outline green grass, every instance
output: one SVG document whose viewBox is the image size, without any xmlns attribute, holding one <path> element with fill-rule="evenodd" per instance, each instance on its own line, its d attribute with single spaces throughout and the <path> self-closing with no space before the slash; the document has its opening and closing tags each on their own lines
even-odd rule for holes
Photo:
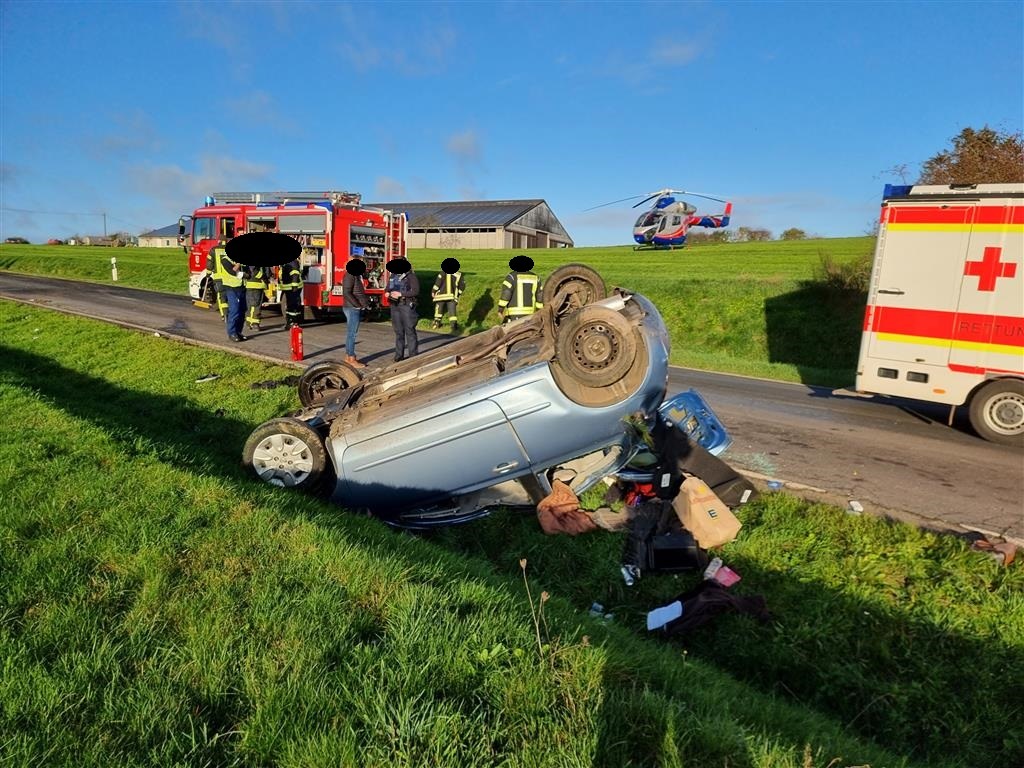
<svg viewBox="0 0 1024 768">
<path fill-rule="evenodd" d="M 872 252 L 871 237 L 821 240 L 707 244 L 671 251 L 634 251 L 628 246 L 529 251 L 542 278 L 567 261 L 581 262 L 596 268 L 611 286 L 620 285 L 645 293 L 659 307 L 671 332 L 673 364 L 827 386 L 845 386 L 853 383 L 866 296 L 832 289 L 815 278 L 824 255 L 843 265 Z M 110 257 L 117 257 L 120 284 L 183 294 L 187 291 L 187 261 L 180 249 L 162 249 L 0 245 L 0 269 L 110 282 Z M 454 255 L 461 262 L 468 288 L 460 303 L 459 316 L 468 333 L 481 330 L 497 323 L 496 304 L 513 250 L 415 250 L 409 252 L 426 297 L 444 258 Z M 432 317 L 432 305 L 426 299 L 420 306 L 421 317 Z"/>
<path fill-rule="evenodd" d="M 686 639 L 650 638 L 642 628 L 642 613 L 691 585 L 693 577 L 651 576 L 627 590 L 617 575 L 622 536 L 545 537 L 532 517 L 508 513 L 424 538 L 394 532 L 377 522 L 246 478 L 239 465 L 239 448 L 252 427 L 297 406 L 294 388 L 252 389 L 250 383 L 291 375 L 288 369 L 0 301 L 0 499 L 0 749 L 5 765 L 572 766 L 946 766 L 1015 765 L 1024 760 L 1020 690 L 1024 680 L 1024 566 L 1003 569 L 954 540 L 774 494 L 740 510 L 745 529 L 722 555 L 743 575 L 738 591 L 763 594 L 776 618 L 769 626 L 727 615 Z M 539 646 L 519 563 L 525 557 L 534 605 L 547 590 Z M 617 615 L 609 624 L 589 618 L 586 609 L 596 599 Z M 221 377 L 205 384 L 194 380 L 214 371 Z"/>
</svg>

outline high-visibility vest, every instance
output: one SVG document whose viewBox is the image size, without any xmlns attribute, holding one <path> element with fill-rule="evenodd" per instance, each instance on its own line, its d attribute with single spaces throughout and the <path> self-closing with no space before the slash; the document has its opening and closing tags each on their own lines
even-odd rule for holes
<svg viewBox="0 0 1024 768">
<path fill-rule="evenodd" d="M 243 272 L 241 267 L 237 273 L 232 268 L 242 266 L 235 262 L 229 258 L 225 247 L 219 246 L 213 250 L 222 273 L 222 282 L 225 287 L 243 287 Z"/>
<path fill-rule="evenodd" d="M 532 314 L 543 307 L 541 295 L 542 287 L 539 277 L 531 272 L 519 273 L 513 272 L 507 276 L 502 285 L 501 297 L 498 302 L 498 307 L 505 310 L 505 314 L 509 316 L 523 316 Z"/>
<path fill-rule="evenodd" d="M 441 301 L 458 300 L 464 288 L 464 283 L 462 273 L 458 271 L 452 274 L 441 272 L 435 281 L 433 296 L 433 301 Z"/>
</svg>

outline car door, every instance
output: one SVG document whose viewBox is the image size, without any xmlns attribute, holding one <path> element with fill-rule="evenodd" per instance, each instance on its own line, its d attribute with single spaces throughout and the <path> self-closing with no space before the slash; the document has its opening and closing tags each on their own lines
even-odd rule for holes
<svg viewBox="0 0 1024 768">
<path fill-rule="evenodd" d="M 398 507 L 439 499 L 489 486 L 528 469 L 527 457 L 516 435 L 501 409 L 493 402 L 487 399 L 447 409 L 437 407 L 420 409 L 411 417 L 389 419 L 384 430 L 362 430 L 346 437 L 346 447 L 342 456 L 342 485 L 346 499 L 357 505 L 382 504 Z"/>
</svg>

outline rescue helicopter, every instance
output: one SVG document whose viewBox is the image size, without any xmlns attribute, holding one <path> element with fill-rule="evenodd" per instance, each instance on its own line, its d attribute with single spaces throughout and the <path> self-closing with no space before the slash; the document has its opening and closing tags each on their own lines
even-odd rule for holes
<svg viewBox="0 0 1024 768">
<path fill-rule="evenodd" d="M 684 246 L 688 229 L 693 226 L 708 228 L 723 228 L 729 225 L 733 203 L 718 197 L 675 189 L 664 189 L 644 195 L 637 195 L 595 206 L 590 210 L 643 197 L 631 207 L 636 208 L 652 200 L 654 204 L 639 216 L 633 227 L 634 250 L 649 248 L 666 248 L 671 249 Z M 715 215 L 699 215 L 696 206 L 685 200 L 677 199 L 677 196 L 699 197 L 723 203 L 725 207 L 723 213 Z"/>
</svg>

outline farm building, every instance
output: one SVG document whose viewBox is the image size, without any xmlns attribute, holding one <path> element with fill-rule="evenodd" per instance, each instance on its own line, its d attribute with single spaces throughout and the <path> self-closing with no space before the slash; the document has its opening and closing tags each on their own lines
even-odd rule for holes
<svg viewBox="0 0 1024 768">
<path fill-rule="evenodd" d="M 178 239 L 179 229 L 178 224 L 173 224 L 165 227 L 141 234 L 138 238 L 138 245 L 141 247 L 179 247 Z"/>
<path fill-rule="evenodd" d="M 475 249 L 517 249 L 573 247 L 572 239 L 543 199 L 526 200 L 436 202 L 426 203 L 367 203 L 367 207 L 375 207 L 406 213 L 408 218 L 408 246 L 416 248 Z"/>
</svg>

